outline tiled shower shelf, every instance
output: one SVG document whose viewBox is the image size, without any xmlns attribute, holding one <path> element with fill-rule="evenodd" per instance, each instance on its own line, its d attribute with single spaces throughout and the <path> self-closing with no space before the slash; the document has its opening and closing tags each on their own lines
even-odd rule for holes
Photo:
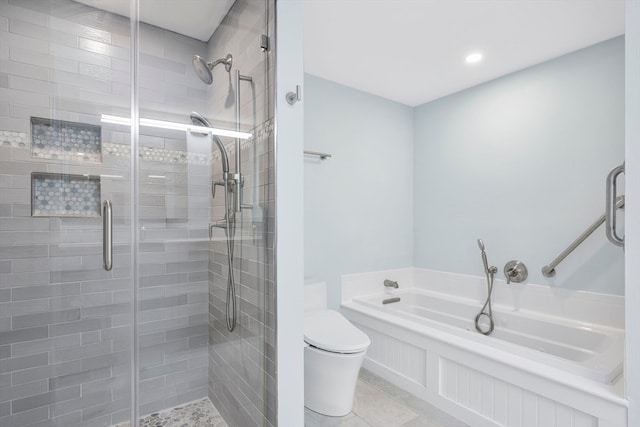
<svg viewBox="0 0 640 427">
<path fill-rule="evenodd" d="M 34 158 L 65 160 L 76 160 L 92 162 L 102 162 L 101 137 L 101 126 L 41 118 L 31 117 L 31 153 Z"/>
<path fill-rule="evenodd" d="M 32 216 L 79 217 L 99 217 L 101 213 L 101 192 L 99 176 L 40 173 L 34 172 L 31 176 L 32 198 Z"/>
</svg>

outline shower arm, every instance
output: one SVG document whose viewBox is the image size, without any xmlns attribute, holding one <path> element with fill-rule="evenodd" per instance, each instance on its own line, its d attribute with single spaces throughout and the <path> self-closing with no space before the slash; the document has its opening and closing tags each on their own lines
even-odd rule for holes
<svg viewBox="0 0 640 427">
<path fill-rule="evenodd" d="M 222 58 L 217 60 L 209 62 L 207 64 L 210 69 L 212 69 L 217 65 L 223 63 L 226 65 L 228 61 L 228 59 L 226 58 Z"/>
</svg>

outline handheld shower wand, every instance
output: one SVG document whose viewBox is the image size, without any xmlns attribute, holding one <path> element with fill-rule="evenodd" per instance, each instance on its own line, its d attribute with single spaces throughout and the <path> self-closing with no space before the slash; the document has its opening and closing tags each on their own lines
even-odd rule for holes
<svg viewBox="0 0 640 427">
<path fill-rule="evenodd" d="M 478 246 L 481 251 L 481 255 L 484 267 L 485 273 L 486 274 L 496 274 L 497 272 L 497 267 L 493 266 L 489 267 L 487 257 L 486 255 L 484 241 L 483 243 L 482 239 L 477 239 Z"/>
<path fill-rule="evenodd" d="M 475 319 L 475 327 L 477 331 L 485 335 L 490 335 L 494 328 L 494 321 L 492 313 L 491 299 L 494 277 L 498 270 L 496 266 L 489 266 L 483 241 L 479 238 L 477 241 L 479 249 L 481 250 L 481 256 L 487 281 L 487 285 L 488 291 L 487 298 L 480 312 Z M 484 317 L 488 318 L 489 324 L 487 329 L 485 330 L 480 323 L 480 319 Z"/>
</svg>

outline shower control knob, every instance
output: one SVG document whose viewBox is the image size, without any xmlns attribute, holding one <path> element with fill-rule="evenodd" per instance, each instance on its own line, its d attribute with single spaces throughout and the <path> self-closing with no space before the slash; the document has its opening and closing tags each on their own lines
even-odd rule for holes
<svg viewBox="0 0 640 427">
<path fill-rule="evenodd" d="M 528 271 L 525 265 L 521 261 L 513 260 L 507 263 L 504 268 L 504 273 L 507 280 L 507 284 L 510 284 L 512 282 L 516 283 L 520 283 L 526 280 L 528 276 Z"/>
</svg>

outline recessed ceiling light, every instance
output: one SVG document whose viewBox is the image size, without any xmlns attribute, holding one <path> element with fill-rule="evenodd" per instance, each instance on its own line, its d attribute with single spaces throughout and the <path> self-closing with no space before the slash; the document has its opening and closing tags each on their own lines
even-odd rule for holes
<svg viewBox="0 0 640 427">
<path fill-rule="evenodd" d="M 468 55 L 465 59 L 465 61 L 469 64 L 474 64 L 480 62 L 483 58 L 483 57 L 482 53 L 476 52 Z"/>
</svg>

